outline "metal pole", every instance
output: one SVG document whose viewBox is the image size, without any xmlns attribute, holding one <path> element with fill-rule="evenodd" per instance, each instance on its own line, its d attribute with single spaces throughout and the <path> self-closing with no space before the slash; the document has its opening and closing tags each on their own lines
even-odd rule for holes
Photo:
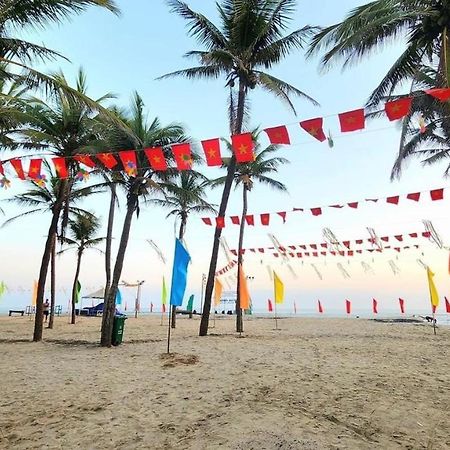
<svg viewBox="0 0 450 450">
<path fill-rule="evenodd" d="M 167 354 L 171 353 L 170 352 L 170 345 L 171 327 L 171 319 L 172 309 L 172 305 L 169 304 L 169 313 L 168 328 L 168 332 L 167 349 Z"/>
<path fill-rule="evenodd" d="M 278 321 L 277 314 L 277 305 L 276 307 L 277 303 L 275 299 L 274 302 L 274 306 L 275 316 L 276 330 L 278 330 L 278 324 L 277 319 Z"/>
<path fill-rule="evenodd" d="M 201 289 L 201 303 L 200 314 L 203 314 L 203 304 L 204 288 L 204 284 L 206 275 L 204 274 L 202 274 Z"/>
</svg>

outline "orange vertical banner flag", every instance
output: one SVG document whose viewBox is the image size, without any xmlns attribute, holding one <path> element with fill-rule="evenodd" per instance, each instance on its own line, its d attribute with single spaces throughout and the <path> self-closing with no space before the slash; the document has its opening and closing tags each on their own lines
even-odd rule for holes
<svg viewBox="0 0 450 450">
<path fill-rule="evenodd" d="M 241 263 L 240 268 L 240 276 L 239 280 L 240 290 L 240 308 L 244 310 L 249 309 L 250 305 L 250 297 L 248 289 L 247 280 L 244 273 L 243 268 Z"/>
</svg>

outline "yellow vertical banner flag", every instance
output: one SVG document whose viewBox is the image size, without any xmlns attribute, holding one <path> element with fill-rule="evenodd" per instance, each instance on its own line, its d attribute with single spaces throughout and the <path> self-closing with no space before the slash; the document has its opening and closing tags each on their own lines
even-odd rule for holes
<svg viewBox="0 0 450 450">
<path fill-rule="evenodd" d="M 162 305 L 166 305 L 167 303 L 167 289 L 164 275 L 163 277 L 162 286 Z"/>
<path fill-rule="evenodd" d="M 427 267 L 427 274 L 429 287 L 431 304 L 434 308 L 434 309 L 438 307 L 439 303 L 439 298 L 438 294 L 433 278 L 435 274 L 431 271 L 429 267 Z"/>
<path fill-rule="evenodd" d="M 284 286 L 281 280 L 278 276 L 274 270 L 273 274 L 274 282 L 274 297 L 275 303 L 279 304 L 283 303 L 284 299 Z"/>
<path fill-rule="evenodd" d="M 220 305 L 221 301 L 222 292 L 223 290 L 223 286 L 218 278 L 216 276 L 215 280 L 214 291 L 214 305 L 216 306 Z"/>
<path fill-rule="evenodd" d="M 32 300 L 32 306 L 36 306 L 37 302 L 37 297 L 38 283 L 35 279 L 33 283 Z"/>
<path fill-rule="evenodd" d="M 244 310 L 250 308 L 250 297 L 248 289 L 247 280 L 245 275 L 243 269 L 242 265 L 240 265 L 240 277 L 239 281 L 240 301 L 240 308 Z"/>
</svg>

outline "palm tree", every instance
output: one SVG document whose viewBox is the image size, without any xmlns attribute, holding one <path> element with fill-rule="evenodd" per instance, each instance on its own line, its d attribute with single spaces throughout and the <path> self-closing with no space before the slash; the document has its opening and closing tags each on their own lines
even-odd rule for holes
<svg viewBox="0 0 450 450">
<path fill-rule="evenodd" d="M 396 88 L 406 81 L 410 81 L 422 67 L 436 63 L 441 77 L 442 87 L 450 87 L 450 53 L 449 44 L 450 4 L 446 1 L 424 0 L 376 0 L 352 10 L 343 21 L 322 30 L 314 37 L 308 53 L 310 55 L 325 51 L 321 64 L 324 69 L 341 60 L 344 68 L 358 62 L 364 57 L 370 57 L 376 49 L 381 49 L 390 42 L 398 42 L 401 36 L 407 37 L 406 48 L 368 99 L 368 105 L 376 105 L 384 98 L 393 94 Z"/>
<path fill-rule="evenodd" d="M 61 180 L 54 174 L 48 165 L 47 170 L 50 175 L 50 179 L 47 184 L 44 180 L 37 182 L 30 182 L 30 189 L 5 201 L 16 203 L 21 206 L 28 208 L 25 212 L 10 218 L 3 223 L 2 227 L 10 224 L 20 219 L 33 215 L 48 213 L 53 213 L 59 194 L 59 190 L 61 186 Z M 75 218 L 79 216 L 89 216 L 90 213 L 79 207 L 76 204 L 99 190 L 101 186 L 95 186 L 79 187 L 79 183 L 75 183 L 69 194 L 69 198 L 66 200 L 68 207 L 68 213 L 70 218 Z M 51 296 L 50 317 L 48 325 L 49 330 L 53 328 L 54 319 L 56 275 L 55 261 L 56 245 L 57 236 L 63 234 L 61 228 L 61 220 L 52 238 L 51 243 L 51 272 L 50 276 L 51 282 Z"/>
<path fill-rule="evenodd" d="M 274 179 L 270 175 L 277 172 L 280 165 L 286 164 L 290 161 L 284 158 L 271 156 L 280 148 L 276 145 L 270 145 L 263 149 L 258 141 L 259 133 L 255 133 L 255 157 L 254 161 L 243 164 L 237 164 L 234 176 L 234 181 L 237 188 L 242 186 L 243 204 L 240 225 L 238 248 L 238 269 L 237 286 L 236 309 L 237 316 L 236 321 L 236 332 L 243 332 L 243 325 L 240 292 L 240 273 L 243 261 L 243 257 L 242 252 L 246 219 L 248 208 L 248 194 L 253 188 L 256 181 L 278 191 L 286 192 L 287 188 L 284 184 Z M 213 186 L 221 185 L 226 182 L 226 177 L 221 177 L 211 182 Z M 224 162 L 229 165 L 229 159 Z M 228 145 L 231 150 L 231 144 Z"/>
<path fill-rule="evenodd" d="M 174 216 L 180 220 L 178 239 L 183 240 L 186 230 L 187 222 L 189 215 L 193 213 L 210 212 L 216 213 L 216 209 L 205 199 L 205 190 L 210 181 L 199 172 L 193 171 L 183 171 L 171 182 L 159 183 L 165 195 L 164 199 L 154 199 L 152 202 L 170 210 L 166 217 Z M 174 329 L 176 325 L 176 307 L 172 306 L 172 319 L 171 325 Z"/>
<path fill-rule="evenodd" d="M 229 110 L 230 120 L 230 130 L 233 135 L 242 133 L 249 90 L 259 87 L 280 99 L 295 113 L 291 97 L 295 95 L 316 104 L 312 98 L 290 84 L 271 75 L 266 71 L 280 62 L 294 50 L 302 49 L 307 39 L 317 30 L 309 25 L 285 35 L 289 23 L 294 15 L 297 0 L 275 0 L 269 1 L 243 0 L 224 0 L 216 3 L 221 23 L 216 25 L 203 15 L 194 11 L 185 3 L 179 0 L 168 0 L 173 12 L 187 20 L 190 34 L 195 37 L 204 50 L 189 51 L 186 56 L 196 58 L 199 62 L 198 66 L 174 72 L 163 77 L 181 76 L 190 79 L 217 79 L 224 75 L 230 94 Z M 203 313 L 199 333 L 201 337 L 207 334 L 219 245 L 222 229 L 216 227 L 206 288 Z M 236 166 L 236 161 L 234 155 L 228 164 L 226 181 L 224 185 L 218 216 L 225 215 Z"/>
<path fill-rule="evenodd" d="M 118 250 L 114 267 L 112 281 L 105 301 L 102 320 L 101 341 L 102 346 L 111 347 L 113 321 L 115 310 L 115 302 L 118 286 L 122 272 L 124 259 L 134 214 L 138 217 L 140 212 L 140 202 L 141 198 L 147 199 L 160 189 L 157 181 L 168 177 L 173 172 L 169 170 L 164 173 L 159 173 L 152 170 L 142 150 L 147 147 L 163 146 L 167 151 L 167 146 L 172 143 L 181 142 L 185 140 L 183 128 L 177 124 L 173 124 L 163 127 L 158 118 L 148 123 L 144 110 L 144 103 L 139 94 L 135 93 L 133 98 L 130 116 L 125 123 L 133 133 L 132 137 L 118 129 L 117 134 L 116 147 L 121 149 L 126 148 L 136 149 L 136 167 L 134 176 L 125 175 L 125 184 L 127 195 L 127 206 Z"/>
<path fill-rule="evenodd" d="M 33 340 L 38 341 L 42 340 L 43 314 L 42 310 L 45 283 L 53 245 L 53 241 L 61 214 L 62 214 L 62 231 L 68 223 L 68 204 L 75 177 L 79 170 L 79 163 L 70 158 L 79 153 L 83 153 L 84 149 L 97 145 L 100 139 L 98 132 L 98 117 L 92 115 L 90 108 L 80 99 L 68 94 L 64 88 L 59 88 L 48 102 L 35 98 L 31 98 L 25 107 L 25 113 L 27 117 L 26 125 L 14 135 L 15 145 L 24 149 L 40 150 L 57 157 L 65 158 L 69 176 L 60 180 L 58 195 L 52 210 L 52 219 L 50 224 L 41 264 L 38 283 L 36 313 Z M 80 69 L 77 80 L 76 91 L 86 95 L 86 80 L 84 72 Z M 55 78 L 61 86 L 69 86 L 63 74 L 57 74 Z M 98 103 L 111 97 L 110 93 L 98 99 Z"/>
<path fill-rule="evenodd" d="M 70 237 L 65 236 L 60 238 L 61 242 L 70 246 L 58 252 L 61 254 L 69 250 L 76 250 L 77 254 L 77 262 L 75 275 L 72 290 L 72 312 L 71 323 L 75 325 L 75 309 L 79 294 L 79 276 L 82 256 L 85 250 L 92 249 L 102 252 L 102 251 L 94 247 L 105 239 L 104 237 L 98 238 L 95 237 L 100 227 L 99 219 L 92 214 L 77 216 L 75 220 L 70 220 L 69 225 Z"/>
</svg>

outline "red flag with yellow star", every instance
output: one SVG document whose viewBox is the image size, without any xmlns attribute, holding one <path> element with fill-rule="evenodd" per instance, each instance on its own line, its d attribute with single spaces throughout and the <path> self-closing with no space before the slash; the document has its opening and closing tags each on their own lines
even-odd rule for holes
<svg viewBox="0 0 450 450">
<path fill-rule="evenodd" d="M 385 111 L 387 116 L 390 121 L 398 120 L 409 114 L 411 108 L 412 102 L 412 98 L 408 97 L 407 98 L 403 98 L 393 101 L 385 103 Z"/>
<path fill-rule="evenodd" d="M 32 159 L 29 166 L 28 177 L 32 179 L 37 179 L 41 172 L 42 159 Z"/>
<path fill-rule="evenodd" d="M 68 176 L 68 172 L 66 164 L 65 158 L 61 157 L 56 157 L 58 158 L 52 158 L 52 161 L 54 165 L 57 174 L 59 178 L 67 178 Z"/>
<path fill-rule="evenodd" d="M 191 147 L 189 143 L 183 143 L 181 144 L 176 144 L 172 146 L 172 150 L 176 163 L 178 170 L 191 170 L 193 161 L 192 160 Z"/>
<path fill-rule="evenodd" d="M 4 176 L 4 171 L 2 162 L 0 162 L 0 174 Z"/>
<path fill-rule="evenodd" d="M 96 155 L 96 156 L 100 161 L 106 168 L 110 169 L 114 168 L 117 164 L 117 162 L 114 156 L 110 153 L 100 153 Z"/>
<path fill-rule="evenodd" d="M 18 177 L 22 180 L 25 180 L 25 176 L 24 171 L 22 165 L 22 163 L 20 159 L 13 159 L 9 161 L 11 162 L 10 163 L 13 167 L 16 172 Z"/>
<path fill-rule="evenodd" d="M 167 164 L 162 147 L 157 147 L 153 148 L 148 148 L 143 150 L 150 164 L 152 169 L 156 171 L 163 171 L 167 170 Z"/>
<path fill-rule="evenodd" d="M 123 166 L 123 168 L 126 174 L 131 177 L 135 177 L 137 174 L 137 168 L 136 155 L 134 150 L 130 150 L 132 151 L 122 151 L 118 154 Z"/>
<path fill-rule="evenodd" d="M 444 102 L 450 99 L 450 89 L 448 88 L 436 88 L 434 89 L 430 89 L 425 91 L 426 93 L 443 102 Z"/>
<path fill-rule="evenodd" d="M 96 166 L 95 162 L 92 160 L 90 156 L 86 155 L 75 155 L 74 158 L 77 161 L 81 163 L 90 168 L 95 168 Z"/>
<path fill-rule="evenodd" d="M 339 114 L 339 119 L 341 127 L 341 132 L 350 132 L 359 130 L 365 128 L 365 119 L 364 108 L 355 110 Z"/>
<path fill-rule="evenodd" d="M 290 140 L 288 132 L 286 126 L 277 126 L 279 127 L 268 128 L 264 129 L 264 130 L 268 136 L 269 139 L 271 144 L 283 144 L 290 145 Z"/>
<path fill-rule="evenodd" d="M 206 161 L 208 166 L 222 166 L 222 159 L 220 151 L 220 142 L 219 138 L 214 138 L 216 139 L 205 140 L 201 142 L 205 155 Z"/>
<path fill-rule="evenodd" d="M 231 137 L 232 142 L 232 146 L 236 159 L 237 163 L 244 163 L 249 162 L 254 160 L 254 156 L 253 149 L 254 145 L 253 140 L 251 133 L 242 133 Z"/>
<path fill-rule="evenodd" d="M 323 127 L 323 118 L 313 118 L 315 119 L 311 119 L 300 122 L 300 126 L 308 133 L 315 138 L 321 142 L 325 141 L 326 139 L 325 132 L 324 134 Z"/>
</svg>

